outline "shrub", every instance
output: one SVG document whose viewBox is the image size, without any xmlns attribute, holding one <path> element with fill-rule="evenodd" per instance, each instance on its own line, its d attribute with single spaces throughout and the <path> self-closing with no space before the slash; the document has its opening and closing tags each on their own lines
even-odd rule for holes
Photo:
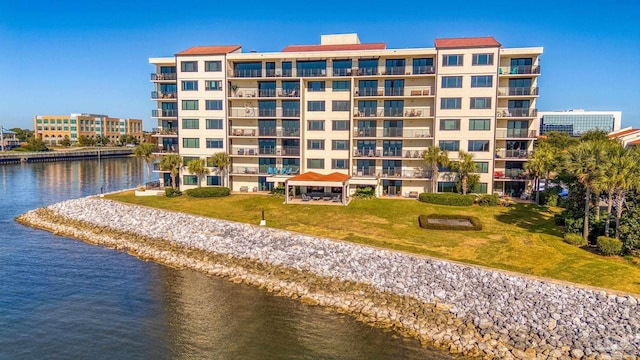
<svg viewBox="0 0 640 360">
<path fill-rule="evenodd" d="M 230 195 L 230 189 L 226 187 L 202 187 L 200 188 L 196 188 L 185 191 L 186 194 L 191 197 L 199 198 L 218 197 L 222 197 Z"/>
<path fill-rule="evenodd" d="M 499 198 L 497 194 L 485 194 L 481 195 L 478 202 L 480 206 L 497 206 L 499 201 Z"/>
<path fill-rule="evenodd" d="M 375 198 L 375 192 L 373 188 L 371 187 L 363 187 L 361 188 L 357 188 L 354 194 L 353 195 L 354 198 L 363 199 L 368 199 Z"/>
<path fill-rule="evenodd" d="M 559 191 L 562 189 L 559 187 L 556 187 L 552 188 L 547 188 L 542 192 L 540 194 L 540 203 L 546 206 L 553 207 L 557 206 L 559 197 Z"/>
<path fill-rule="evenodd" d="M 269 192 L 273 195 L 280 196 L 284 196 L 285 194 L 285 187 L 281 185 L 275 187 Z"/>
<path fill-rule="evenodd" d="M 174 197 L 181 196 L 182 194 L 182 193 L 179 189 L 175 188 L 165 188 L 165 196 L 170 197 Z"/>
<path fill-rule="evenodd" d="M 569 244 L 581 247 L 587 245 L 587 242 L 586 242 L 581 234 L 571 233 L 565 233 L 563 241 Z"/>
<path fill-rule="evenodd" d="M 451 230 L 474 231 L 478 231 L 482 230 L 482 225 L 480 221 L 477 217 L 462 215 L 436 214 L 431 214 L 427 215 L 420 215 L 418 218 L 418 222 L 420 227 L 425 229 L 440 230 Z M 471 226 L 457 225 L 453 224 L 429 222 L 429 219 L 458 220 L 468 220 L 471 224 Z"/>
<path fill-rule="evenodd" d="M 456 206 L 472 206 L 475 200 L 475 195 L 465 195 L 454 193 L 421 193 L 419 196 L 419 200 L 423 202 L 434 204 Z"/>
<path fill-rule="evenodd" d="M 603 255 L 607 256 L 622 255 L 623 245 L 621 241 L 617 239 L 603 236 L 599 236 L 597 239 L 597 245 L 598 249 Z"/>
</svg>

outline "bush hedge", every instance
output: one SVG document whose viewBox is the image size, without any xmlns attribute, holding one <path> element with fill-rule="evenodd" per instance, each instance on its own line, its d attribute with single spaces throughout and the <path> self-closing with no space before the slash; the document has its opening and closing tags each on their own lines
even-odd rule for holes
<svg viewBox="0 0 640 360">
<path fill-rule="evenodd" d="M 284 196 L 285 194 L 285 188 L 282 184 L 271 189 L 270 193 L 273 195 L 278 196 Z"/>
<path fill-rule="evenodd" d="M 484 194 L 479 197 L 478 202 L 480 206 L 497 206 L 499 202 L 499 196 L 496 194 Z"/>
<path fill-rule="evenodd" d="M 197 188 L 186 190 L 185 192 L 188 196 L 197 198 L 220 197 L 228 196 L 230 193 L 230 189 L 226 187 L 200 187 L 202 188 Z"/>
<path fill-rule="evenodd" d="M 620 240 L 613 238 L 602 236 L 597 237 L 597 247 L 602 254 L 608 256 L 621 255 L 623 250 L 623 244 Z"/>
<path fill-rule="evenodd" d="M 478 231 L 482 230 L 482 225 L 478 217 L 462 215 L 438 214 L 430 214 L 428 215 L 420 215 L 418 218 L 419 226 L 424 229 L 441 230 L 451 230 L 474 231 Z M 465 226 L 442 223 L 437 223 L 429 222 L 429 219 L 457 220 L 468 220 L 472 226 Z"/>
<path fill-rule="evenodd" d="M 465 195 L 454 193 L 421 193 L 419 196 L 419 200 L 423 202 L 434 204 L 456 206 L 471 206 L 475 202 L 476 196 L 474 195 Z"/>
<path fill-rule="evenodd" d="M 587 243 L 584 239 L 584 238 L 581 234 L 571 233 L 566 233 L 564 236 L 563 241 L 569 244 L 581 247 L 587 245 Z"/>
<path fill-rule="evenodd" d="M 168 197 L 174 197 L 181 196 L 182 194 L 182 193 L 179 189 L 175 188 L 165 188 L 165 196 Z"/>
<path fill-rule="evenodd" d="M 353 193 L 353 198 L 362 199 L 372 199 L 376 197 L 374 189 L 371 187 L 364 187 L 360 188 L 357 188 L 354 194 Z"/>
</svg>

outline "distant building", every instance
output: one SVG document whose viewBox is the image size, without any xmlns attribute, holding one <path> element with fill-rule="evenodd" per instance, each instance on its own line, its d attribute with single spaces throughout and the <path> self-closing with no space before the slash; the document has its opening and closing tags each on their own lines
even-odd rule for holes
<svg viewBox="0 0 640 360">
<path fill-rule="evenodd" d="M 616 139 L 620 141 L 625 147 L 634 146 L 640 145 L 640 129 L 634 129 L 629 127 L 610 133 L 609 136 L 610 139 Z"/>
<path fill-rule="evenodd" d="M 66 136 L 74 143 L 82 136 L 86 136 L 94 139 L 98 136 L 105 136 L 112 142 L 117 142 L 121 135 L 132 135 L 139 141 L 143 141 L 142 124 L 142 120 L 136 119 L 129 119 L 111 118 L 107 115 L 91 114 L 84 113 L 80 114 L 60 115 L 34 115 L 34 136 L 42 140 L 48 145 L 55 145 L 60 143 Z"/>
<path fill-rule="evenodd" d="M 591 130 L 602 130 L 608 133 L 620 130 L 621 126 L 621 111 L 586 111 L 582 109 L 575 109 L 564 111 L 538 112 L 539 134 L 542 135 L 552 131 L 563 132 L 568 134 L 573 137 L 578 137 Z"/>
<path fill-rule="evenodd" d="M 2 128 L 0 128 L 2 132 L 2 140 L 1 138 L 2 143 L 2 147 L 4 150 L 8 150 L 20 146 L 20 142 L 17 138 L 15 132 Z"/>
</svg>

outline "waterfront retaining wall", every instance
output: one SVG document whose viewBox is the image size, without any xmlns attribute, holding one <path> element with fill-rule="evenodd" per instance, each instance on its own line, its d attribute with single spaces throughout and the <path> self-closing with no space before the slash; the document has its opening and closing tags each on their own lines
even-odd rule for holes
<svg viewBox="0 0 640 360">
<path fill-rule="evenodd" d="M 419 256 L 256 226 L 125 204 L 97 198 L 84 198 L 64 202 L 29 212 L 18 218 L 20 222 L 68 236 L 128 251 L 137 256 L 175 266 L 182 266 L 262 287 L 278 294 L 302 299 L 306 303 L 323 305 L 338 309 L 380 326 L 391 326 L 406 334 L 465 355 L 492 358 L 583 358 L 596 359 L 623 358 L 636 359 L 640 354 L 640 317 L 637 299 L 632 296 L 621 296 L 601 291 L 540 280 Z"/>
</svg>

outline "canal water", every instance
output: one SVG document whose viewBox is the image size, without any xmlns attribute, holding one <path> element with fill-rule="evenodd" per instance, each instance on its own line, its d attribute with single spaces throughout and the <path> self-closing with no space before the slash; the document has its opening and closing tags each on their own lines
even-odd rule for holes
<svg viewBox="0 0 640 360">
<path fill-rule="evenodd" d="M 65 200 L 99 193 L 134 187 L 145 182 L 146 166 L 140 159 L 126 158 L 0 166 L 0 359 L 351 359 L 444 359 L 452 357 L 438 350 L 425 349 L 415 340 L 403 338 L 395 333 L 370 327 L 347 316 L 304 305 L 294 300 L 272 296 L 264 291 L 187 270 L 177 270 L 150 262 L 145 262 L 121 252 L 89 245 L 82 242 L 22 226 L 14 222 L 13 218 L 28 210 Z"/>
</svg>

